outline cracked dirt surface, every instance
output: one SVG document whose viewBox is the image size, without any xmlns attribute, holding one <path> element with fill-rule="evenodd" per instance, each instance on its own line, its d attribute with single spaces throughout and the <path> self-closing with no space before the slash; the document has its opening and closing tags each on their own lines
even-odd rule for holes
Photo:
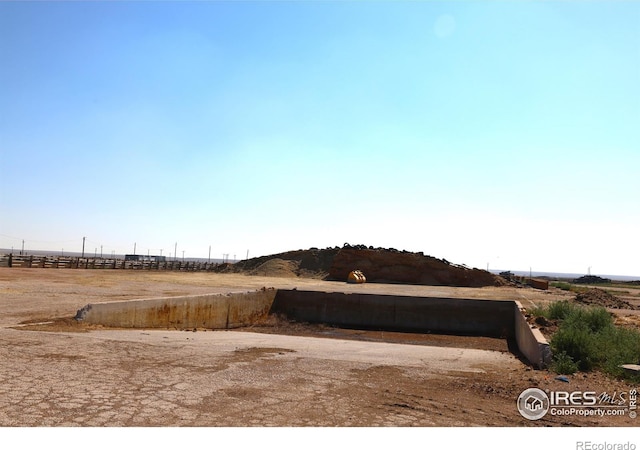
<svg viewBox="0 0 640 450">
<path fill-rule="evenodd" d="M 86 270 L 64 271 L 49 269 L 0 269 L 0 426 L 166 427 L 183 426 L 210 427 L 233 426 L 263 427 L 400 426 L 497 426 L 520 427 L 555 426 L 614 426 L 635 427 L 639 422 L 628 417 L 606 417 L 548 416 L 533 422 L 521 417 L 516 408 L 516 398 L 526 388 L 614 391 L 630 390 L 631 386 L 596 373 L 573 376 L 568 384 L 554 379 L 553 373 L 533 370 L 499 344 L 492 350 L 473 348 L 472 342 L 460 337 L 458 343 L 384 342 L 380 339 L 364 340 L 342 335 L 329 338 L 305 331 L 292 336 L 244 330 L 230 331 L 125 330 L 74 327 L 72 323 L 59 328 L 17 326 L 22 322 L 73 316 L 78 308 L 90 302 L 157 296 L 173 292 L 192 294 L 268 285 L 270 280 L 258 277 L 175 273 L 157 274 L 127 272 L 119 275 Z M 493 294 L 483 289 L 468 291 L 462 288 L 461 295 L 512 296 L 517 292 L 501 287 Z M 298 286 L 311 281 L 278 279 L 279 285 Z M 534 301 L 543 301 L 550 294 L 534 293 Z"/>
<path fill-rule="evenodd" d="M 11 426 L 316 426 L 442 425 L 451 420 L 439 410 L 429 411 L 429 405 L 438 400 L 428 385 L 434 374 L 443 374 L 447 379 L 465 374 L 482 374 L 499 366 L 517 368 L 520 364 L 511 354 L 471 349 L 446 349 L 424 346 L 366 342 L 306 337 L 295 337 L 231 331 L 193 332 L 154 330 L 107 330 L 84 333 L 49 333 L 6 329 L 2 331 L 1 360 L 14 362 L 11 368 L 4 364 L 0 376 L 0 424 Z M 458 417 L 456 423 L 480 423 L 470 418 Z"/>
</svg>

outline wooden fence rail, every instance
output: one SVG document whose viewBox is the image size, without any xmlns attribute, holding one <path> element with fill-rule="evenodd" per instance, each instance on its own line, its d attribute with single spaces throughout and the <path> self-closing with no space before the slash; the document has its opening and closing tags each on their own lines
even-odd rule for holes
<svg viewBox="0 0 640 450">
<path fill-rule="evenodd" d="M 220 266 L 220 263 L 214 263 L 194 261 L 181 261 L 177 260 L 171 261 L 125 261 L 124 259 L 108 258 L 93 258 L 50 256 L 24 255 L 9 255 L 0 255 L 0 267 L 27 268 L 56 268 L 79 269 L 118 269 L 151 270 L 190 271 L 213 271 Z"/>
</svg>

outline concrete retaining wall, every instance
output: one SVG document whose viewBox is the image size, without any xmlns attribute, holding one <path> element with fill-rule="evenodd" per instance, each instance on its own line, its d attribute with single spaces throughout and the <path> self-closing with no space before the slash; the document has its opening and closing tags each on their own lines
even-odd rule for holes
<svg viewBox="0 0 640 450">
<path fill-rule="evenodd" d="M 538 329 L 531 328 L 525 319 L 523 306 L 518 302 L 510 300 L 492 300 L 441 298 L 350 293 L 331 293 L 314 291 L 278 290 L 270 312 L 282 314 L 292 319 L 314 323 L 326 323 L 344 327 L 391 330 L 413 332 L 429 332 L 514 338 L 521 353 L 533 365 L 538 368 L 547 367 L 551 360 L 551 353 L 549 345 Z"/>
<path fill-rule="evenodd" d="M 288 290 L 278 290 L 271 312 L 279 313 L 296 320 L 314 323 L 327 323 L 343 327 L 419 332 L 431 332 L 502 337 L 514 337 L 513 302 L 500 300 L 475 300 L 451 298 L 435 298 L 389 295 Z"/>
<path fill-rule="evenodd" d="M 198 327 L 216 329 L 236 328 L 254 323 L 268 314 L 276 293 L 276 289 L 263 289 L 254 292 L 187 296 L 168 298 L 157 298 L 94 304 L 89 304 L 77 312 L 76 319 L 89 323 L 115 327 L 148 328 L 176 328 L 181 329 Z"/>
<path fill-rule="evenodd" d="M 514 322 L 515 338 L 520 351 L 527 359 L 531 364 L 538 368 L 548 367 L 551 362 L 552 356 L 551 350 L 547 341 L 539 330 L 530 327 L 525 318 L 525 312 L 520 302 L 514 300 Z"/>
<path fill-rule="evenodd" d="M 169 298 L 157 298 L 94 304 L 90 304 L 78 311 L 76 318 L 85 322 L 113 327 L 190 329 L 195 328 L 226 329 L 250 325 L 272 313 L 282 314 L 291 319 L 312 323 L 322 323 L 351 328 L 488 336 L 515 339 L 522 354 L 536 367 L 546 367 L 552 358 L 549 345 L 539 331 L 530 327 L 525 318 L 521 304 L 517 301 L 419 297 L 411 296 L 333 292 L 264 289 L 253 292 L 188 296 Z"/>
</svg>

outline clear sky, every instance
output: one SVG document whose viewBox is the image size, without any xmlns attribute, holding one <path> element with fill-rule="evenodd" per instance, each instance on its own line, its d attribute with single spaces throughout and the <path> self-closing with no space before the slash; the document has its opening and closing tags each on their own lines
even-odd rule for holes
<svg viewBox="0 0 640 450">
<path fill-rule="evenodd" d="M 243 1 L 31 2 L 0 2 L 0 247 L 53 250 L 80 251 L 85 236 L 87 253 L 103 246 L 104 252 L 170 254 L 200 257 L 229 255 L 238 259 L 304 248 L 342 246 L 344 242 L 417 251 L 474 268 L 582 273 L 640 276 L 640 2 L 610 1 L 561 2 L 443 1 Z"/>
</svg>

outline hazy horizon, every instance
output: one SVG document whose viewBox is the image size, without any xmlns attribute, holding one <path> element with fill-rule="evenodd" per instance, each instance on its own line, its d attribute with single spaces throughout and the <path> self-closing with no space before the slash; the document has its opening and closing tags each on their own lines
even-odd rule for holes
<svg viewBox="0 0 640 450">
<path fill-rule="evenodd" d="M 516 275 L 547 276 L 561 278 L 577 278 L 586 275 L 593 275 L 620 281 L 631 281 L 640 280 L 640 276 L 612 274 L 594 273 L 589 266 L 586 272 L 573 273 L 561 272 L 553 272 L 537 269 L 536 270 L 523 268 L 493 268 L 489 267 L 488 271 L 495 274 L 502 272 L 509 271 Z M 211 257 L 205 256 L 183 256 L 180 254 L 176 259 L 172 253 L 166 254 L 161 255 L 166 256 L 167 261 L 176 260 L 222 263 L 221 262 L 239 263 L 246 259 L 246 255 L 214 255 L 213 252 Z M 72 251 L 30 250 L 25 249 L 22 255 L 20 249 L 13 249 L 13 254 L 19 256 L 50 256 L 73 257 L 81 257 L 82 252 Z M 133 252 L 129 253 L 105 253 L 101 256 L 99 250 L 95 249 L 91 252 L 86 250 L 84 254 L 85 258 L 101 257 L 105 259 L 112 259 L 110 258 L 122 259 L 127 254 L 134 254 Z M 0 248 L 0 255 L 11 253 L 12 249 Z M 161 256 L 158 254 L 145 253 L 134 253 L 140 255 Z M 487 270 L 487 267 L 483 267 L 467 266 L 473 268 Z M 465 264 L 454 261 L 448 261 L 452 264 L 457 265 Z M 255 257 L 268 256 L 272 255 L 265 255 L 255 256 L 249 255 L 249 260 Z M 302 250 L 309 250 L 307 249 L 292 249 L 289 251 Z"/>
</svg>

